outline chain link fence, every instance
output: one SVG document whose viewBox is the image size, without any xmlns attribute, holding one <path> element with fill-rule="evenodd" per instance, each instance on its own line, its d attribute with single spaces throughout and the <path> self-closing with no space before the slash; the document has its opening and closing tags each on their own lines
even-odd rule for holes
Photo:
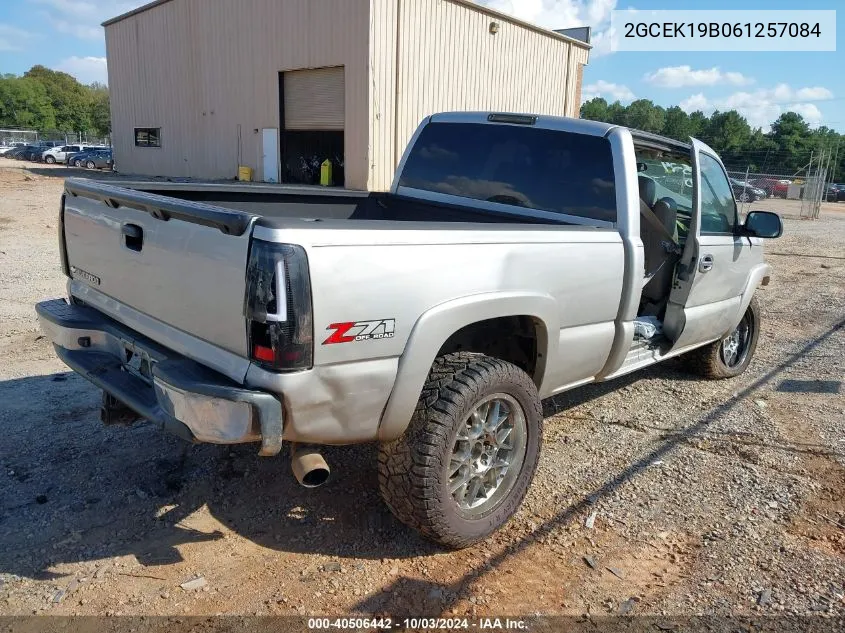
<svg viewBox="0 0 845 633">
<path fill-rule="evenodd" d="M 801 217 L 818 218 L 821 204 L 825 199 L 827 187 L 827 171 L 819 167 L 809 166 L 797 173 L 761 173 L 748 170 L 743 171 L 729 170 L 728 173 L 735 196 L 742 213 L 747 213 L 753 203 L 762 200 L 772 198 L 801 201 Z"/>
<path fill-rule="evenodd" d="M 49 130 L 43 131 L 16 129 L 0 129 L 0 145 L 9 146 L 17 143 L 34 144 L 41 142 L 46 142 L 68 144 L 96 145 L 111 146 L 111 139 L 107 137 L 101 137 L 86 133 L 72 133 L 56 130 Z"/>
</svg>

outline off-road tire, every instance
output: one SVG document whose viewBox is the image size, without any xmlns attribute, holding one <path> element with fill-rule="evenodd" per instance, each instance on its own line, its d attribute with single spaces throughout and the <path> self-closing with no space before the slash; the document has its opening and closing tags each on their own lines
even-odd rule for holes
<svg viewBox="0 0 845 633">
<path fill-rule="evenodd" d="M 751 332 L 744 358 L 740 363 L 732 367 L 727 365 L 722 358 L 721 349 L 722 343 L 727 337 L 687 353 L 683 358 L 684 364 L 689 371 L 709 379 L 723 379 L 738 376 L 746 370 L 755 352 L 760 332 L 760 310 L 757 298 L 753 297 L 745 314 L 750 316 Z"/>
<path fill-rule="evenodd" d="M 507 522 L 523 501 L 536 470 L 542 438 L 542 405 L 536 387 L 530 376 L 513 364 L 480 354 L 461 352 L 438 357 L 433 364 L 408 428 L 399 439 L 380 445 L 378 470 L 380 493 L 386 504 L 398 519 L 440 545 L 456 549 L 466 547 L 483 539 Z M 504 393 L 514 398 L 523 410 L 527 432 L 525 455 L 518 475 L 509 492 L 481 518 L 468 519 L 460 515 L 458 506 L 449 491 L 448 465 L 457 432 L 480 400 L 494 393 Z"/>
</svg>

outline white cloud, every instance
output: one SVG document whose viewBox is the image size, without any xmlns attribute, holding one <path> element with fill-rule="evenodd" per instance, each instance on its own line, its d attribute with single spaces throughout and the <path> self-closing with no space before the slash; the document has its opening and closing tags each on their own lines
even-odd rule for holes
<svg viewBox="0 0 845 633">
<path fill-rule="evenodd" d="M 103 38 L 104 34 L 100 23 L 106 20 L 143 5 L 147 0 L 27 0 L 30 4 L 42 7 L 38 15 L 60 33 L 80 39 L 94 40 Z"/>
<path fill-rule="evenodd" d="M 824 117 L 821 111 L 815 104 L 809 103 L 794 103 L 788 105 L 784 110 L 798 113 L 809 123 L 811 127 L 817 127 L 823 123 Z"/>
<path fill-rule="evenodd" d="M 107 72 L 107 65 L 105 57 L 81 57 L 73 56 L 63 60 L 56 65 L 56 70 L 68 73 L 84 84 L 89 84 L 95 82 L 106 84 L 108 79 Z"/>
<path fill-rule="evenodd" d="M 689 113 L 699 110 L 704 111 L 710 109 L 714 109 L 716 108 L 711 108 L 710 103 L 703 93 L 698 93 L 683 100 L 679 103 L 679 107 L 686 112 Z"/>
<path fill-rule="evenodd" d="M 773 88 L 760 90 L 752 92 L 740 91 L 724 97 L 709 99 L 702 93 L 695 94 L 680 102 L 680 107 L 688 113 L 699 110 L 707 114 L 717 110 L 722 111 L 735 110 L 744 116 L 752 127 L 759 127 L 768 132 L 772 122 L 785 112 L 792 111 L 801 114 L 810 125 L 814 127 L 823 123 L 824 117 L 818 106 L 807 101 L 820 101 L 833 98 L 833 93 L 825 87 L 804 87 L 796 90 L 786 84 L 779 84 Z"/>
<path fill-rule="evenodd" d="M 603 80 L 599 80 L 594 83 L 584 86 L 582 93 L 582 100 L 586 101 L 596 97 L 603 97 L 609 102 L 619 101 L 624 102 L 629 102 L 635 100 L 635 95 L 627 86 L 608 82 Z"/>
<path fill-rule="evenodd" d="M 592 47 L 591 56 L 598 56 L 610 53 L 610 38 L 608 33 L 611 13 L 616 7 L 617 0 L 475 0 L 480 4 L 513 16 L 519 19 L 550 29 L 559 29 L 583 26 L 592 26 Z"/>
<path fill-rule="evenodd" d="M 24 30 L 4 23 L 0 23 L 0 52 L 13 52 L 22 50 L 26 41 L 33 36 L 32 34 Z"/>
<path fill-rule="evenodd" d="M 692 86 L 712 86 L 722 84 L 738 86 L 753 83 L 753 79 L 746 77 L 738 72 L 722 72 L 718 66 L 708 69 L 693 70 L 689 65 L 681 65 L 661 68 L 651 73 L 645 73 L 644 80 L 649 83 L 666 88 L 676 88 Z"/>
<path fill-rule="evenodd" d="M 94 40 L 101 39 L 104 35 L 102 27 L 83 23 L 74 22 L 60 18 L 56 18 L 45 12 L 38 12 L 54 29 L 60 33 L 72 36 L 81 39 Z"/>
<path fill-rule="evenodd" d="M 833 94 L 829 89 L 822 87 L 813 87 L 811 88 L 804 88 L 800 89 L 795 93 L 794 98 L 801 100 L 810 100 L 815 101 L 820 100 L 833 99 Z"/>
</svg>

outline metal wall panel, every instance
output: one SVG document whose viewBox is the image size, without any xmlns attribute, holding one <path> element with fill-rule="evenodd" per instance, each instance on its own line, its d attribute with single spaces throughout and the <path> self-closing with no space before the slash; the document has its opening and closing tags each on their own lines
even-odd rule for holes
<svg viewBox="0 0 845 633">
<path fill-rule="evenodd" d="M 261 173 L 261 128 L 279 127 L 279 71 L 345 66 L 345 161 L 346 187 L 379 190 L 388 189 L 403 149 L 422 117 L 441 110 L 507 110 L 578 116 L 576 64 L 588 62 L 587 48 L 460 0 L 171 0 L 107 25 L 106 34 L 116 164 L 125 173 L 206 178 L 234 178 L 239 162 Z M 158 149 L 134 147 L 134 127 L 162 127 L 162 147 Z M 488 29 L 492 20 L 500 25 L 495 36 Z"/>
<path fill-rule="evenodd" d="M 205 178 L 235 178 L 239 162 L 261 173 L 261 129 L 279 127 L 279 71 L 336 66 L 345 66 L 345 160 L 346 186 L 366 189 L 368 174 L 368 74 L 369 0 L 172 0 L 106 26 L 106 34 L 115 157 L 118 169 L 127 173 Z M 158 149 L 134 147 L 134 127 L 162 127 L 162 147 Z"/>
<path fill-rule="evenodd" d="M 394 170 L 409 139 L 422 119 L 434 112 L 456 110 L 514 111 L 578 117 L 580 108 L 577 98 L 577 63 L 587 63 L 589 49 L 553 34 L 459 0 L 371 0 L 370 63 L 371 67 L 370 134 L 370 189 L 387 189 L 390 185 Z M 498 33 L 490 34 L 490 22 L 498 23 Z"/>
</svg>

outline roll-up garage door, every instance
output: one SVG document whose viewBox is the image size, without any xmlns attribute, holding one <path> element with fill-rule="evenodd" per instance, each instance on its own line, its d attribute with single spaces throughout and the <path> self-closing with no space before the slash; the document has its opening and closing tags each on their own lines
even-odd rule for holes
<svg viewBox="0 0 845 633">
<path fill-rule="evenodd" d="M 343 67 L 326 68 L 284 72 L 284 113 L 286 130 L 343 130 L 345 117 L 345 87 Z"/>
</svg>

